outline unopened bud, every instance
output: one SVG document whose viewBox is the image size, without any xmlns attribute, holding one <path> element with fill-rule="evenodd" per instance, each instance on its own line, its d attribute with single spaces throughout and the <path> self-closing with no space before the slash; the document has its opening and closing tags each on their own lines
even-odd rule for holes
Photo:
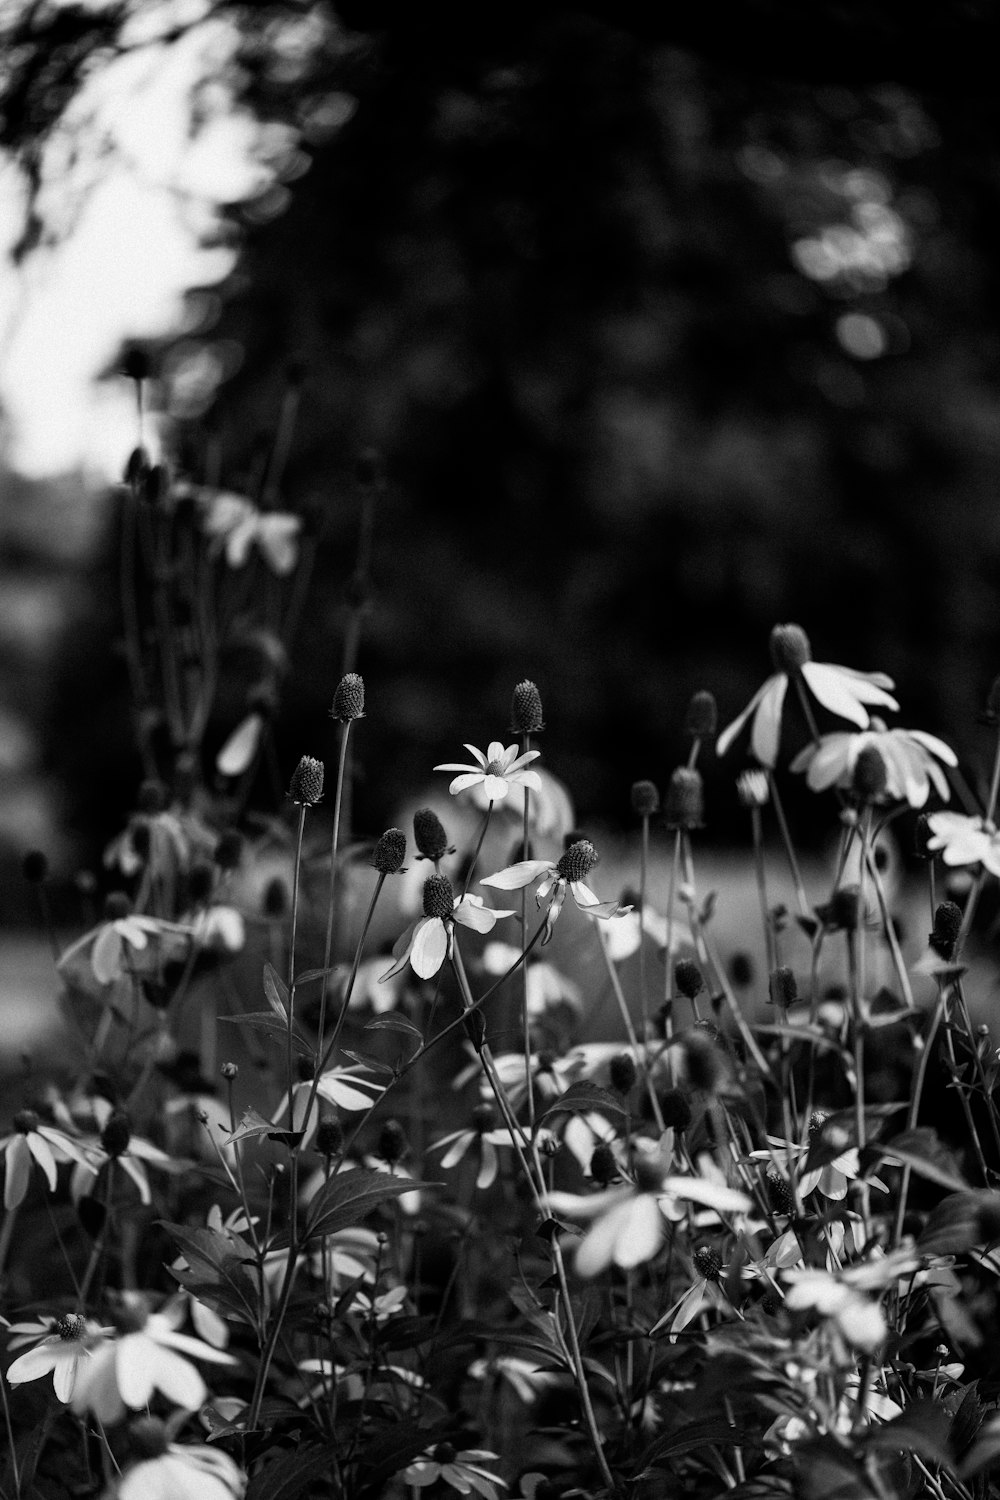
<svg viewBox="0 0 1000 1500">
<path fill-rule="evenodd" d="M 418 857 L 437 861 L 454 850 L 449 844 L 448 835 L 438 815 L 430 807 L 417 809 L 413 816 L 414 839 L 418 850 Z"/>
<path fill-rule="evenodd" d="M 316 1138 L 316 1147 L 320 1154 L 329 1158 L 340 1154 L 344 1141 L 344 1131 L 340 1120 L 337 1116 L 328 1114 L 321 1119 L 317 1127 Z"/>
<path fill-rule="evenodd" d="M 322 761 L 309 756 L 302 756 L 292 776 L 288 794 L 292 802 L 301 806 L 316 806 L 322 798 L 324 778 L 324 767 Z"/>
<path fill-rule="evenodd" d="M 232 1082 L 238 1077 L 239 1069 L 237 1064 L 233 1062 L 224 1062 L 220 1069 L 220 1076 L 228 1082 Z"/>
<path fill-rule="evenodd" d="M 691 1123 L 693 1115 L 688 1098 L 682 1090 L 675 1088 L 665 1090 L 657 1096 L 664 1127 L 679 1130 L 686 1130 Z"/>
<path fill-rule="evenodd" d="M 397 828 L 390 828 L 381 835 L 374 848 L 371 864 L 381 875 L 390 875 L 402 872 L 406 851 L 406 840 L 404 832 Z"/>
<path fill-rule="evenodd" d="M 542 706 L 539 690 L 534 682 L 526 679 L 517 684 L 513 692 L 511 707 L 511 733 L 521 736 L 539 733 L 544 729 Z"/>
<path fill-rule="evenodd" d="M 798 994 L 796 977 L 792 969 L 787 966 L 779 966 L 772 971 L 769 977 L 769 1003 L 785 1010 L 796 1002 L 799 998 Z"/>
<path fill-rule="evenodd" d="M 724 1055 L 713 1039 L 702 1030 L 696 1027 L 684 1034 L 683 1041 L 687 1076 L 692 1086 L 706 1093 L 715 1093 L 726 1080 L 728 1072 Z"/>
<path fill-rule="evenodd" d="M 406 1135 L 400 1123 L 393 1118 L 383 1123 L 378 1140 L 378 1156 L 388 1164 L 393 1165 L 401 1161 L 408 1151 L 408 1147 Z"/>
<path fill-rule="evenodd" d="M 660 799 L 658 790 L 653 782 L 649 780 L 641 780 L 634 783 L 631 789 L 631 803 L 632 809 L 637 815 L 645 818 L 655 815 L 660 809 Z"/>
<path fill-rule="evenodd" d="M 807 636 L 800 626 L 793 624 L 775 625 L 770 635 L 770 647 L 773 664 L 778 672 L 791 674 L 796 672 L 805 664 L 811 660 L 811 647 Z"/>
<path fill-rule="evenodd" d="M 693 739 L 712 739 L 716 733 L 718 718 L 716 699 L 710 691 L 701 690 L 694 693 L 688 705 L 684 726 L 686 734 Z"/>
<path fill-rule="evenodd" d="M 678 992 L 688 1000 L 694 1000 L 705 989 L 705 982 L 701 971 L 697 964 L 690 960 L 681 960 L 675 966 L 674 972 L 675 984 Z"/>
<path fill-rule="evenodd" d="M 852 780 L 852 789 L 862 803 L 875 803 L 885 796 L 888 779 L 888 774 L 885 759 L 875 744 L 867 744 L 859 752 L 855 762 Z"/>
<path fill-rule="evenodd" d="M 694 829 L 703 826 L 704 801 L 702 775 L 693 767 L 682 766 L 675 769 L 671 776 L 664 802 L 664 820 L 669 829 Z"/>
<path fill-rule="evenodd" d="M 352 672 L 343 676 L 335 691 L 330 716 L 343 724 L 364 717 L 365 699 L 365 692 L 363 679 L 359 674 Z"/>
<path fill-rule="evenodd" d="M 637 1075 L 636 1062 L 630 1053 L 623 1052 L 611 1059 L 609 1070 L 611 1086 L 620 1094 L 625 1095 L 629 1093 L 635 1085 Z"/>
<path fill-rule="evenodd" d="M 929 938 L 930 947 L 945 961 L 950 961 L 954 955 L 956 943 L 961 929 L 963 917 L 962 909 L 955 902 L 947 901 L 938 905 L 934 914 L 934 926 Z"/>
</svg>

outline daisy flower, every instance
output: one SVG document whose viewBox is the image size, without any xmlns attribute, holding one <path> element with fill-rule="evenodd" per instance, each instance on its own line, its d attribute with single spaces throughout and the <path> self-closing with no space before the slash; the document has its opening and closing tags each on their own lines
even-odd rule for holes
<svg viewBox="0 0 1000 1500">
<path fill-rule="evenodd" d="M 468 1495 L 474 1491 L 486 1500 L 499 1500 L 497 1486 L 506 1487 L 506 1482 L 497 1475 L 482 1467 L 483 1461 L 499 1462 L 499 1455 L 487 1450 L 456 1450 L 452 1443 L 443 1442 L 411 1462 L 403 1472 L 402 1478 L 406 1484 L 418 1488 L 429 1486 L 441 1480 L 462 1495 Z"/>
<path fill-rule="evenodd" d="M 526 787 L 537 792 L 542 788 L 538 772 L 523 769 L 541 754 L 538 750 L 530 750 L 519 756 L 517 743 L 504 748 L 500 742 L 490 742 L 486 754 L 469 744 L 464 745 L 477 764 L 447 763 L 434 767 L 438 771 L 457 771 L 461 773 L 450 782 L 449 790 L 452 795 L 474 788 L 482 787 L 482 793 L 489 802 L 502 802 L 514 787 Z"/>
<path fill-rule="evenodd" d="M 184 1316 L 186 1298 L 178 1297 L 165 1304 L 160 1312 L 147 1314 L 145 1301 L 138 1294 L 122 1293 L 125 1311 L 139 1326 L 113 1339 L 106 1340 L 97 1347 L 86 1367 L 79 1368 L 71 1405 L 78 1415 L 90 1412 L 107 1425 L 122 1420 L 127 1410 L 147 1408 L 157 1390 L 173 1404 L 188 1411 L 195 1411 L 207 1401 L 208 1391 L 202 1376 L 191 1359 L 231 1366 L 237 1363 L 233 1356 L 204 1341 L 176 1331 Z"/>
<path fill-rule="evenodd" d="M 481 1358 L 473 1362 L 467 1373 L 472 1380 L 484 1380 L 491 1379 L 508 1384 L 525 1405 L 533 1404 L 542 1391 L 560 1383 L 562 1376 L 560 1372 L 538 1368 L 537 1361 L 528 1360 L 514 1355 L 497 1355 L 489 1358 Z"/>
<path fill-rule="evenodd" d="M 587 1196 L 558 1192 L 548 1194 L 547 1204 L 554 1213 L 585 1221 L 595 1221 L 575 1252 L 575 1270 L 583 1277 L 593 1277 L 613 1264 L 626 1270 L 651 1259 L 659 1252 L 665 1235 L 665 1221 L 683 1219 L 685 1210 L 679 1206 L 682 1201 L 703 1204 L 717 1212 L 746 1213 L 752 1201 L 743 1193 L 702 1177 L 669 1173 L 670 1157 L 658 1153 L 636 1163 L 634 1182 Z"/>
<path fill-rule="evenodd" d="M 543 946 L 551 939 L 552 929 L 565 901 L 567 890 L 571 894 L 577 907 L 588 916 L 604 919 L 626 915 L 630 909 L 615 901 L 601 902 L 584 880 L 599 861 L 599 855 L 590 840 L 582 839 L 571 844 L 558 861 L 544 860 L 530 860 L 519 862 L 481 880 L 479 884 L 503 890 L 522 889 L 541 877 L 542 882 L 536 893 L 536 904 L 540 907 L 546 898 L 550 897 L 546 920 L 546 929 L 542 941 Z"/>
<path fill-rule="evenodd" d="M 927 820 L 931 834 L 927 842 L 928 851 L 939 853 L 947 866 L 981 865 L 991 874 L 1000 877 L 1000 836 L 994 826 L 981 817 L 951 812 L 937 812 L 929 815 Z"/>
<path fill-rule="evenodd" d="M 155 1165 L 165 1170 L 175 1170 L 175 1164 L 168 1154 L 144 1139 L 132 1135 L 127 1115 L 122 1110 L 115 1110 L 105 1099 L 95 1098 L 92 1104 L 101 1130 L 100 1142 L 83 1146 L 83 1153 L 73 1168 L 70 1182 L 72 1199 L 77 1204 L 82 1196 L 89 1194 L 103 1168 L 114 1159 L 139 1190 L 141 1201 L 148 1205 L 151 1201 L 151 1193 L 145 1164 Z"/>
<path fill-rule="evenodd" d="M 13 1132 L 0 1140 L 0 1145 L 5 1161 L 4 1207 L 8 1211 L 20 1205 L 27 1193 L 34 1163 L 42 1169 L 51 1191 L 55 1191 L 57 1183 L 57 1160 L 82 1160 L 82 1149 L 73 1139 L 58 1129 L 41 1123 L 35 1111 L 28 1109 L 17 1112 L 13 1120 Z"/>
<path fill-rule="evenodd" d="M 322 1098 L 342 1111 L 353 1112 L 368 1110 L 385 1089 L 385 1085 L 377 1083 L 366 1075 L 360 1067 L 335 1067 L 322 1074 L 316 1083 L 312 1106 L 306 1120 L 306 1110 L 313 1085 L 309 1059 L 302 1059 L 302 1066 L 308 1075 L 293 1086 L 291 1131 L 304 1131 L 302 1143 L 303 1149 L 311 1141 L 319 1122 L 319 1102 Z M 288 1109 L 288 1100 L 286 1095 L 273 1119 L 273 1123 L 281 1128 Z"/>
<path fill-rule="evenodd" d="M 392 953 L 395 963 L 380 977 L 385 981 L 400 973 L 408 962 L 419 978 L 428 979 L 437 973 L 452 950 L 456 923 L 481 933 L 490 932 L 499 919 L 514 915 L 514 911 L 496 910 L 485 906 L 482 898 L 470 895 L 456 897 L 450 881 L 443 875 L 434 875 L 425 880 L 423 892 L 423 917 L 406 929 L 393 947 Z"/>
<path fill-rule="evenodd" d="M 156 1417 L 144 1417 L 132 1424 L 129 1435 L 137 1461 L 125 1469 L 104 1494 L 103 1500 L 240 1500 L 246 1488 L 247 1477 L 231 1458 L 220 1449 L 204 1445 L 181 1445 L 168 1442 L 168 1427 Z"/>
<path fill-rule="evenodd" d="M 42 1378 L 51 1371 L 56 1397 L 65 1404 L 72 1400 L 82 1361 L 90 1359 L 97 1344 L 114 1331 L 75 1315 L 68 1315 L 58 1319 L 47 1318 L 37 1323 L 17 1323 L 10 1325 L 8 1332 L 14 1336 L 10 1341 L 10 1347 L 20 1347 L 26 1343 L 34 1345 L 12 1362 L 7 1372 L 7 1379 L 11 1386 Z"/>
<path fill-rule="evenodd" d="M 155 940 L 150 954 L 150 942 L 169 934 L 186 934 L 188 929 L 181 925 L 161 919 L 131 912 L 123 895 L 117 903 L 112 895 L 109 899 L 109 919 L 90 930 L 65 950 L 58 961 L 61 968 L 89 945 L 91 971 L 99 985 L 107 985 L 131 971 L 148 967 L 147 960 L 158 956 Z"/>
<path fill-rule="evenodd" d="M 891 800 L 905 801 L 913 808 L 924 807 L 932 786 L 942 800 L 947 801 L 951 795 L 948 781 L 938 762 L 951 767 L 957 766 L 957 757 L 950 747 L 935 737 L 919 730 L 889 729 L 880 719 L 873 717 L 868 729 L 858 732 L 837 732 L 824 735 L 819 743 L 807 746 L 791 763 L 792 772 L 805 772 L 807 784 L 812 790 L 821 791 L 833 786 L 848 789 L 852 786 L 858 755 L 871 746 L 880 754 L 886 769 L 885 795 Z"/>
<path fill-rule="evenodd" d="M 688 1290 L 649 1330 L 650 1337 L 666 1329 L 670 1331 L 671 1341 L 703 1311 L 712 1310 L 724 1313 L 733 1311 L 721 1284 L 723 1266 L 718 1253 L 709 1247 L 701 1246 L 695 1252 L 693 1258 L 695 1279 Z"/>
<path fill-rule="evenodd" d="M 768 678 L 739 716 L 720 734 L 716 747 L 718 756 L 724 755 L 751 718 L 751 750 L 761 765 L 773 770 L 777 758 L 783 707 L 789 683 L 799 677 L 823 707 L 863 729 L 870 723 L 866 705 L 875 705 L 895 710 L 899 707 L 888 691 L 894 686 L 892 679 L 881 673 L 862 673 L 846 667 L 812 661 L 809 639 L 798 625 L 775 625 L 770 638 L 771 653 L 776 672 Z"/>
<path fill-rule="evenodd" d="M 887 1324 L 879 1302 L 862 1294 L 832 1272 L 816 1268 L 789 1269 L 783 1273 L 786 1283 L 785 1306 L 791 1310 L 812 1310 L 832 1322 L 846 1342 L 856 1348 L 870 1353 L 885 1340 L 888 1332 Z"/>
<path fill-rule="evenodd" d="M 224 551 L 227 565 L 235 570 L 247 564 L 251 549 L 255 546 L 272 572 L 279 576 L 286 576 L 295 568 L 298 558 L 298 538 L 302 523 L 300 517 L 280 512 L 261 512 L 249 499 L 229 492 L 215 492 L 207 502 L 204 529 L 211 539 L 210 552 L 215 556 Z"/>
<path fill-rule="evenodd" d="M 429 1149 L 433 1151 L 445 1150 L 441 1162 L 442 1168 L 447 1170 L 457 1165 L 473 1147 L 477 1147 L 480 1163 L 475 1185 L 479 1191 L 491 1187 L 499 1173 L 499 1148 L 512 1148 L 513 1142 L 507 1127 L 494 1128 L 495 1113 L 491 1105 L 482 1103 L 473 1112 L 473 1127 L 448 1134 L 433 1143 Z"/>
</svg>

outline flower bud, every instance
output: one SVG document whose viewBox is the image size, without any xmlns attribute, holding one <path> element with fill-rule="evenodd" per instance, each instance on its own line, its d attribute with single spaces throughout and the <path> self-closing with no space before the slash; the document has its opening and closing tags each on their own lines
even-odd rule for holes
<svg viewBox="0 0 1000 1500">
<path fill-rule="evenodd" d="M 664 819 L 668 829 L 695 829 L 703 826 L 704 799 L 702 775 L 693 767 L 682 766 L 675 769 L 671 776 L 664 803 Z"/>
<path fill-rule="evenodd" d="M 714 1093 L 723 1085 L 728 1075 L 725 1056 L 714 1040 L 701 1029 L 695 1027 L 684 1034 L 682 1041 L 685 1057 L 687 1077 L 693 1087 L 707 1093 Z"/>
<path fill-rule="evenodd" d="M 140 382 L 150 378 L 152 371 L 152 363 L 148 351 L 141 345 L 135 344 L 129 346 L 125 351 L 122 358 L 121 373 L 127 378 Z"/>
<path fill-rule="evenodd" d="M 619 1168 L 613 1152 L 606 1143 L 599 1143 L 595 1148 L 590 1160 L 590 1173 L 593 1180 L 603 1187 L 613 1182 L 619 1175 Z"/>
<path fill-rule="evenodd" d="M 875 744 L 868 744 L 861 749 L 855 762 L 852 779 L 852 790 L 859 800 L 864 803 L 875 803 L 886 795 L 888 774 L 885 759 Z"/>
<path fill-rule="evenodd" d="M 31 1109 L 24 1109 L 15 1114 L 12 1121 L 15 1131 L 23 1135 L 29 1134 L 36 1130 L 39 1124 L 39 1115 Z"/>
<path fill-rule="evenodd" d="M 496 1114 L 493 1104 L 483 1103 L 473 1108 L 472 1119 L 473 1128 L 480 1134 L 484 1133 L 494 1128 L 496 1120 Z"/>
<path fill-rule="evenodd" d="M 364 716 L 365 700 L 365 692 L 363 679 L 359 674 L 352 672 L 343 676 L 335 691 L 329 716 L 342 723 L 351 722 Z"/>
<path fill-rule="evenodd" d="M 46 855 L 38 850 L 32 850 L 25 855 L 22 864 L 22 874 L 27 883 L 40 885 L 47 879 L 49 867 Z"/>
<path fill-rule="evenodd" d="M 675 1088 L 665 1090 L 657 1096 L 664 1125 L 666 1129 L 685 1130 L 691 1124 L 693 1113 L 687 1097 L 683 1091 Z"/>
<path fill-rule="evenodd" d="M 232 1082 L 238 1077 L 239 1069 L 237 1064 L 233 1062 L 224 1062 L 220 1069 L 220 1075 L 226 1082 Z"/>
<path fill-rule="evenodd" d="M 408 1154 L 408 1147 L 406 1135 L 400 1123 L 393 1118 L 384 1122 L 381 1128 L 378 1140 L 378 1156 L 390 1165 L 396 1164 Z"/>
<path fill-rule="evenodd" d="M 437 861 L 454 850 L 449 844 L 447 833 L 438 815 L 429 807 L 417 809 L 413 816 L 414 839 L 418 850 L 418 857 Z"/>
<path fill-rule="evenodd" d="M 291 801 L 299 806 L 316 806 L 322 798 L 324 778 L 324 767 L 322 761 L 308 756 L 302 756 L 292 776 L 288 794 Z"/>
<path fill-rule="evenodd" d="M 526 679 L 517 684 L 513 692 L 511 707 L 511 733 L 521 736 L 539 733 L 544 729 L 542 706 L 539 690 L 534 682 Z"/>
<path fill-rule="evenodd" d="M 611 1059 L 609 1070 L 611 1087 L 624 1096 L 629 1093 L 635 1085 L 637 1075 L 636 1062 L 629 1052 L 622 1052 Z"/>
<path fill-rule="evenodd" d="M 947 901 L 938 905 L 934 914 L 934 926 L 929 938 L 930 947 L 945 961 L 949 961 L 953 958 L 956 944 L 961 928 L 963 916 L 962 910 L 955 902 Z"/>
<path fill-rule="evenodd" d="M 242 856 L 244 845 L 243 836 L 236 830 L 228 830 L 220 836 L 215 848 L 214 859 L 217 867 L 222 870 L 233 870 L 239 866 Z"/>
<path fill-rule="evenodd" d="M 779 673 L 793 674 L 812 659 L 809 640 L 802 628 L 795 624 L 775 625 L 770 635 L 770 647 L 773 664 Z"/>
<path fill-rule="evenodd" d="M 164 811 L 167 805 L 168 797 L 167 789 L 163 782 L 155 778 L 148 778 L 141 783 L 137 799 L 138 811 L 147 816 L 154 816 Z"/>
<path fill-rule="evenodd" d="M 381 835 L 374 848 L 371 864 L 382 875 L 401 873 L 406 852 L 406 840 L 404 832 L 397 828 L 390 828 Z"/>
<path fill-rule="evenodd" d="M 693 1001 L 705 988 L 705 982 L 701 971 L 697 964 L 690 960 L 681 960 L 675 965 L 674 974 L 676 988 L 683 997 Z"/>
<path fill-rule="evenodd" d="M 585 838 L 581 838 L 572 843 L 566 850 L 557 863 L 556 867 L 559 878 L 571 882 L 584 880 L 599 862 L 599 856 L 592 842 Z"/>
<path fill-rule="evenodd" d="M 716 701 L 712 692 L 701 690 L 694 693 L 688 705 L 684 726 L 686 734 L 693 739 L 712 739 L 716 733 L 718 718 Z"/>
<path fill-rule="evenodd" d="M 759 769 L 749 769 L 738 776 L 736 783 L 737 796 L 742 806 L 748 809 L 767 805 L 770 798 L 770 789 L 766 773 Z"/>
<path fill-rule="evenodd" d="M 157 1458 L 168 1452 L 168 1442 L 167 1429 L 163 1421 L 155 1417 L 146 1416 L 139 1418 L 130 1424 L 128 1431 L 129 1441 L 134 1453 L 141 1462 Z"/>
<path fill-rule="evenodd" d="M 454 908 L 454 889 L 447 877 L 435 875 L 428 878 L 424 883 L 422 901 L 424 915 L 429 918 L 436 918 L 443 920 L 452 915 Z"/>
<path fill-rule="evenodd" d="M 660 799 L 658 790 L 653 782 L 649 780 L 639 780 L 634 783 L 631 789 L 631 803 L 632 809 L 637 815 L 645 818 L 655 815 L 660 809 Z"/>
<path fill-rule="evenodd" d="M 797 982 L 793 970 L 787 966 L 779 966 L 772 971 L 769 977 L 769 1003 L 785 1010 L 798 1000 Z"/>
<path fill-rule="evenodd" d="M 115 1110 L 108 1118 L 100 1137 L 102 1146 L 108 1157 L 114 1159 L 120 1157 L 127 1151 L 131 1136 L 129 1116 L 123 1110 Z"/>
<path fill-rule="evenodd" d="M 320 1121 L 317 1127 L 316 1138 L 316 1148 L 320 1154 L 329 1158 L 340 1154 L 344 1143 L 344 1133 L 342 1124 L 338 1116 L 331 1114 L 327 1114 Z"/>
<path fill-rule="evenodd" d="M 107 894 L 104 903 L 104 916 L 106 921 L 111 922 L 124 919 L 130 915 L 132 910 L 131 902 L 126 894 L 120 891 L 114 891 Z"/>
<path fill-rule="evenodd" d="M 917 858 L 927 861 L 933 861 L 936 857 L 936 851 L 929 847 L 930 839 L 934 836 L 927 813 L 921 813 L 917 818 L 914 830 L 914 853 Z"/>
</svg>

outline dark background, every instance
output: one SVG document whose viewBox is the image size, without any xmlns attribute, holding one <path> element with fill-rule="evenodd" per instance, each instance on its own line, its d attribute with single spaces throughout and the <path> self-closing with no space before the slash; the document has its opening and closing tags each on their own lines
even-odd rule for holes
<svg viewBox="0 0 1000 1500">
<path fill-rule="evenodd" d="M 951 739 L 975 784 L 989 747 L 974 717 L 999 662 L 998 289 L 1000 214 L 996 7 L 952 2 L 937 6 L 736 4 L 459 7 L 354 3 L 337 7 L 224 5 L 244 35 L 238 88 L 261 115 L 295 129 L 278 184 L 229 215 L 243 254 L 226 286 L 192 294 L 189 332 L 156 350 L 155 400 L 172 416 L 178 465 L 196 476 L 218 454 L 227 486 L 255 493 L 290 380 L 300 399 L 280 503 L 303 513 L 320 550 L 277 731 L 282 764 L 312 752 L 342 665 L 362 507 L 357 461 L 372 448 L 381 456 L 371 578 L 358 663 L 370 690 L 357 823 L 375 832 L 462 742 L 504 737 L 513 683 L 534 677 L 546 703 L 546 763 L 568 783 L 583 814 L 626 822 L 632 780 L 664 781 L 687 750 L 681 722 L 691 692 L 712 688 L 727 723 L 767 673 L 771 624 L 795 619 L 809 630 L 817 658 L 893 674 L 907 724 Z M 92 628 L 67 642 L 47 700 L 50 769 L 74 787 L 69 818 L 85 844 L 98 848 L 129 804 L 140 772 L 128 742 L 124 671 L 106 647 L 116 631 L 110 520 L 106 557 L 94 567 Z M 83 72 L 120 43 L 120 15 L 28 6 L 20 20 L 24 51 L 9 50 L 1 139 L 29 169 Z M 743 835 L 730 783 L 742 760 L 709 765 L 709 838 Z M 21 252 L 28 256 L 45 227 L 28 218 Z M 199 384 L 192 371 L 208 346 L 215 375 Z"/>
</svg>

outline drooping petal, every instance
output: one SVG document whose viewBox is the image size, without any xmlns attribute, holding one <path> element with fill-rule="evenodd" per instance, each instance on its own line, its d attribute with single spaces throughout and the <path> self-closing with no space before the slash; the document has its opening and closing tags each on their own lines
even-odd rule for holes
<svg viewBox="0 0 1000 1500">
<path fill-rule="evenodd" d="M 753 696 L 743 711 L 722 732 L 719 736 L 716 743 L 716 754 L 720 756 L 724 755 L 738 736 L 747 722 L 770 687 L 776 681 L 776 677 L 769 677 Z"/>
<path fill-rule="evenodd" d="M 632 1198 L 634 1194 L 630 1187 L 622 1186 L 591 1195 L 581 1195 L 559 1190 L 548 1193 L 545 1202 L 555 1215 L 583 1221 L 599 1217 Z"/>
<path fill-rule="evenodd" d="M 46 1176 L 51 1191 L 55 1191 L 57 1183 L 57 1167 L 51 1150 L 48 1144 L 41 1135 L 36 1132 L 30 1132 L 25 1138 L 29 1151 Z"/>
<path fill-rule="evenodd" d="M 464 1157 L 476 1137 L 476 1132 L 472 1130 L 466 1130 L 456 1133 L 454 1139 L 446 1136 L 445 1140 L 452 1140 L 452 1144 L 441 1160 L 441 1168 L 446 1169 L 451 1169 Z M 438 1142 L 435 1146 L 440 1146 L 443 1142 Z"/>
<path fill-rule="evenodd" d="M 301 528 L 301 518 L 285 513 L 271 513 L 261 517 L 257 523 L 256 540 L 259 549 L 274 573 L 279 576 L 286 576 L 293 571 L 298 559 L 298 534 Z"/>
<path fill-rule="evenodd" d="M 790 769 L 794 772 L 808 766 L 806 778 L 808 786 L 815 791 L 821 791 L 833 786 L 848 769 L 852 736 L 849 732 L 837 732 L 822 737 L 819 746 L 809 746 L 793 761 Z"/>
<path fill-rule="evenodd" d="M 449 793 L 455 795 L 474 786 L 484 782 L 484 775 L 482 771 L 477 772 L 469 771 L 454 778 L 449 785 Z"/>
<path fill-rule="evenodd" d="M 423 979 L 428 979 L 437 974 L 445 959 L 448 949 L 448 934 L 444 923 L 440 917 L 425 918 L 416 925 L 410 951 L 410 964 L 416 974 Z"/>
<path fill-rule="evenodd" d="M 54 1369 L 57 1362 L 55 1347 L 61 1340 L 48 1339 L 35 1347 L 26 1351 L 13 1361 L 7 1372 L 7 1381 L 13 1385 L 41 1378 Z"/>
<path fill-rule="evenodd" d="M 57 1358 L 53 1365 L 53 1384 L 56 1396 L 62 1402 L 67 1404 L 72 1400 L 80 1358 L 82 1357 L 82 1351 L 77 1349 L 70 1351 L 62 1358 Z"/>
<path fill-rule="evenodd" d="M 8 1212 L 19 1205 L 25 1198 L 30 1183 L 32 1158 L 24 1136 L 19 1133 L 12 1137 L 5 1148 L 6 1176 L 4 1192 L 4 1207 Z"/>
<path fill-rule="evenodd" d="M 252 764 L 259 748 L 265 721 L 260 713 L 251 713 L 239 723 L 220 749 L 216 757 L 216 769 L 221 776 L 234 777 L 242 775 Z"/>
<path fill-rule="evenodd" d="M 123 943 L 116 924 L 112 922 L 104 925 L 100 931 L 94 944 L 91 955 L 91 966 L 93 974 L 100 984 L 108 984 L 120 975 Z"/>
<path fill-rule="evenodd" d="M 788 685 L 788 677 L 783 674 L 771 677 L 760 699 L 754 718 L 751 733 L 751 749 L 761 765 L 773 770 L 777 761 L 783 708 Z"/>
<path fill-rule="evenodd" d="M 539 773 L 532 770 L 515 770 L 506 773 L 507 781 L 510 786 L 520 786 L 536 792 L 542 792 L 542 782 Z"/>
<path fill-rule="evenodd" d="M 484 1137 L 481 1141 L 482 1160 L 476 1180 L 476 1189 L 483 1191 L 490 1187 L 498 1176 L 499 1162 L 499 1154 L 493 1143 Z"/>
<path fill-rule="evenodd" d="M 509 782 L 504 776 L 500 775 L 487 774 L 483 779 L 483 793 L 489 801 L 502 801 L 508 796 L 511 789 Z"/>
<path fill-rule="evenodd" d="M 856 673 L 832 664 L 807 662 L 801 668 L 804 679 L 818 701 L 831 712 L 856 724 L 865 729 L 870 721 L 864 704 L 877 705 L 897 711 L 899 705 L 890 694 L 864 674 Z"/>
<path fill-rule="evenodd" d="M 662 1187 L 667 1194 L 696 1202 L 723 1212 L 749 1212 L 752 1201 L 743 1192 L 698 1177 L 688 1176 L 667 1176 Z"/>
<path fill-rule="evenodd" d="M 462 925 L 480 933 L 490 932 L 498 920 L 515 915 L 514 911 L 486 907 L 481 898 L 474 896 L 466 896 L 455 905 L 453 914 L 454 920 Z"/>
<path fill-rule="evenodd" d="M 544 874 L 550 874 L 556 869 L 552 861 L 538 860 L 529 860 L 516 863 L 492 875 L 481 879 L 478 884 L 504 890 L 522 889 Z"/>
<path fill-rule="evenodd" d="M 334 1071 L 322 1076 L 316 1085 L 316 1092 L 331 1103 L 342 1109 L 353 1112 L 367 1109 L 371 1106 L 373 1099 L 383 1092 L 383 1086 L 364 1080 L 352 1078 L 348 1079 Z M 365 1088 L 369 1089 L 370 1093 L 361 1092 Z"/>
<path fill-rule="evenodd" d="M 149 1206 L 151 1200 L 151 1191 L 145 1170 L 138 1161 L 127 1155 L 123 1155 L 117 1159 L 120 1166 L 135 1184 L 139 1192 L 142 1203 Z"/>
</svg>

